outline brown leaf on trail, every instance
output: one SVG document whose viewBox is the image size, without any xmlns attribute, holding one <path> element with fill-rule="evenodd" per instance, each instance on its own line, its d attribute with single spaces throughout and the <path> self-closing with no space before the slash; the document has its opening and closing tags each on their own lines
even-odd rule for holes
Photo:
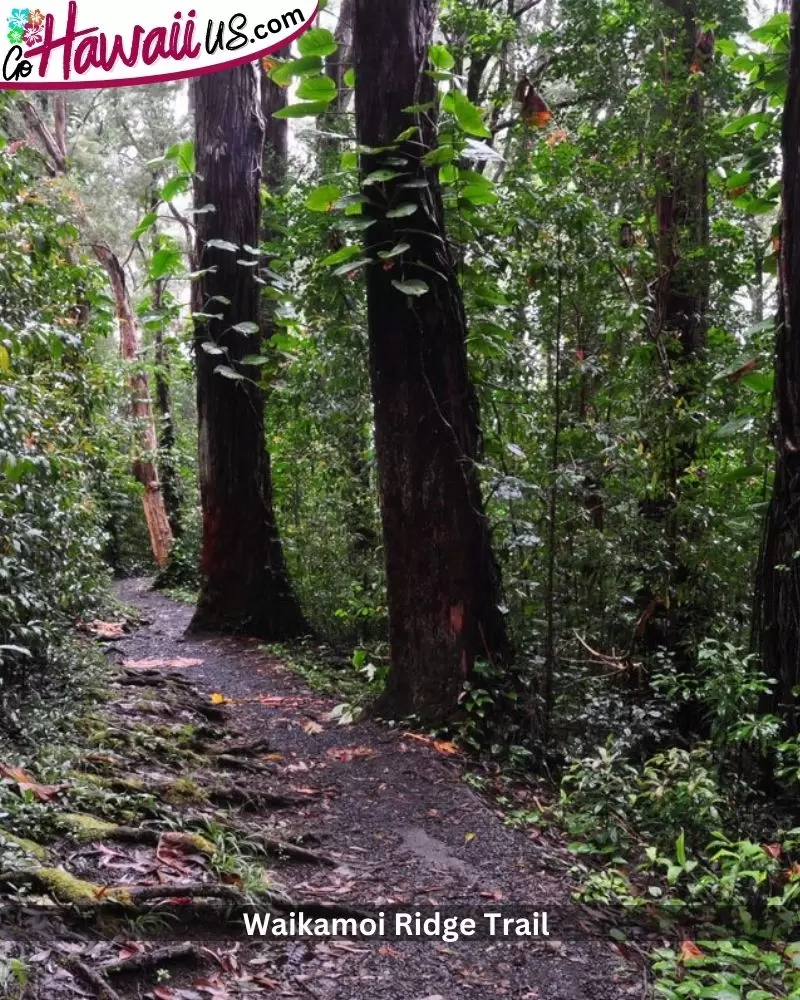
<svg viewBox="0 0 800 1000">
<path fill-rule="evenodd" d="M 434 741 L 433 744 L 434 748 L 439 752 L 446 755 L 452 755 L 450 756 L 460 755 L 461 751 L 455 743 L 448 741 Z"/>
<path fill-rule="evenodd" d="M 224 694 L 217 692 L 211 694 L 210 698 L 211 704 L 216 705 L 226 705 L 231 703 L 231 699 L 227 698 Z"/>
<path fill-rule="evenodd" d="M 174 990 L 164 987 L 155 987 L 152 992 L 152 996 L 160 1000 L 176 1000 L 177 995 Z"/>
<path fill-rule="evenodd" d="M 206 857 L 197 850 L 197 846 L 191 836 L 178 832 L 168 832 L 161 836 L 156 852 L 156 858 L 163 865 L 185 875 L 191 874 L 194 866 L 205 867 Z"/>
<path fill-rule="evenodd" d="M 691 940 L 685 940 L 681 942 L 679 954 L 679 960 L 684 962 L 688 960 L 701 958 L 703 957 L 703 953 L 699 947 Z"/>
<path fill-rule="evenodd" d="M 749 361 L 736 371 L 727 376 L 728 381 L 732 383 L 736 383 L 744 377 L 757 369 L 759 365 L 759 359 L 756 358 Z"/>
<path fill-rule="evenodd" d="M 84 630 L 94 637 L 104 641 L 113 640 L 125 637 L 125 628 L 124 623 L 107 622 L 99 620 L 95 620 L 84 624 Z"/>
<path fill-rule="evenodd" d="M 308 735 L 316 735 L 324 731 L 323 727 L 318 723 L 310 719 L 302 720 L 301 726 Z"/>
<path fill-rule="evenodd" d="M 0 764 L 0 776 L 16 783 L 21 794 L 30 791 L 39 802 L 47 802 L 66 789 L 66 784 L 54 785 L 43 785 L 39 783 L 22 769 Z"/>
<path fill-rule="evenodd" d="M 205 662 L 200 659 L 178 658 L 172 659 L 152 658 L 154 659 L 132 660 L 125 660 L 122 665 L 127 669 L 138 670 L 149 670 L 167 668 L 181 669 L 200 666 Z"/>
<path fill-rule="evenodd" d="M 362 747 L 330 749 L 326 752 L 328 756 L 342 763 L 349 763 L 357 759 L 366 759 L 375 756 L 375 752 L 371 747 L 360 746 Z"/>
<path fill-rule="evenodd" d="M 762 847 L 766 854 L 774 859 L 778 859 L 782 852 L 782 847 L 780 843 L 774 843 L 772 844 L 763 844 Z"/>
<path fill-rule="evenodd" d="M 386 944 L 379 947 L 378 952 L 380 955 L 399 958 L 403 957 L 403 953 L 389 945 Z"/>
</svg>

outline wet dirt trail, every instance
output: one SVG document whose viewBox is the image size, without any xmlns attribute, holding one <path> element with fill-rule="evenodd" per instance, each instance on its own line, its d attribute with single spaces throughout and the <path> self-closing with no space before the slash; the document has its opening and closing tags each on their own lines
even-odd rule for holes
<svg viewBox="0 0 800 1000">
<path fill-rule="evenodd" d="M 342 727 L 327 718 L 336 701 L 316 694 L 253 639 L 185 638 L 191 609 L 150 591 L 145 581 L 126 581 L 117 589 L 121 601 L 138 609 L 143 624 L 113 642 L 111 653 L 137 684 L 159 674 L 195 688 L 194 698 L 216 706 L 217 756 L 178 767 L 179 780 L 195 785 L 227 808 L 214 821 L 231 823 L 241 837 L 304 845 L 310 856 L 277 854 L 260 861 L 269 874 L 269 889 L 304 904 L 324 902 L 357 908 L 400 907 L 406 910 L 467 905 L 489 911 L 552 911 L 549 939 L 468 939 L 447 943 L 439 939 L 271 940 L 241 937 L 236 941 L 213 940 L 186 969 L 169 964 L 113 978 L 112 1000 L 236 1000 L 240 997 L 302 997 L 320 1000 L 608 1000 L 646 995 L 641 966 L 626 964 L 611 942 L 571 924 L 569 855 L 535 835 L 503 825 L 502 817 L 463 780 L 464 761 L 437 749 L 423 738 L 370 721 Z M 91 983 L 91 970 L 123 958 L 129 962 L 154 946 L 87 933 L 86 943 L 66 947 L 83 963 L 78 975 L 47 958 L 57 972 L 43 992 L 29 994 L 47 1000 L 70 996 L 100 997 L 112 978 Z M 167 877 L 142 846 L 130 871 L 131 857 L 116 859 L 122 882 L 186 880 L 192 857 L 182 867 L 179 840 L 167 852 L 161 839 L 155 855 L 174 874 Z M 97 835 L 87 853 L 70 853 L 59 862 L 81 879 L 109 881 L 109 853 L 127 850 Z M 168 788 L 144 766 L 134 772 L 148 789 Z M 111 694 L 129 710 L 140 689 L 136 685 Z M 164 714 L 166 724 L 182 722 L 179 711 L 148 706 Z M 236 794 L 223 804 L 225 789 Z M 246 744 L 250 756 L 236 756 Z M 74 927 L 64 939 L 75 941 Z"/>
</svg>

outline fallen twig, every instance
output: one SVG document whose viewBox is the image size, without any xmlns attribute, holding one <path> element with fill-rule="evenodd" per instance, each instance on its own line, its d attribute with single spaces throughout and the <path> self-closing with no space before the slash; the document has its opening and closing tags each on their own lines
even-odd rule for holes
<svg viewBox="0 0 800 1000">
<path fill-rule="evenodd" d="M 92 986 L 98 993 L 98 1000 L 122 1000 L 122 998 L 111 986 L 103 975 L 86 964 L 76 957 L 72 957 L 67 960 L 67 968 L 74 974 L 79 977 L 88 985 Z"/>
<path fill-rule="evenodd" d="M 124 975 L 159 968 L 167 962 L 201 960 L 200 948 L 190 943 L 184 943 L 160 948 L 134 955 L 126 959 L 108 963 L 102 966 L 102 971 L 107 975 Z"/>
</svg>

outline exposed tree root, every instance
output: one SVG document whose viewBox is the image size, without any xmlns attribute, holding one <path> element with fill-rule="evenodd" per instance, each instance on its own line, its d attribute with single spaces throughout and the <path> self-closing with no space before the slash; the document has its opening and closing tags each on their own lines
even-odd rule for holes
<svg viewBox="0 0 800 1000">
<path fill-rule="evenodd" d="M 93 969 L 74 956 L 67 959 L 66 966 L 76 977 L 80 978 L 83 982 L 97 991 L 98 1000 L 122 1000 L 121 996 L 110 985 L 103 974 Z"/>
<path fill-rule="evenodd" d="M 176 945 L 159 948 L 137 954 L 123 960 L 104 964 L 101 971 L 106 975 L 124 975 L 157 969 L 169 962 L 187 961 L 198 961 L 202 958 L 200 948 L 188 942 Z"/>
<path fill-rule="evenodd" d="M 209 755 L 245 757 L 256 756 L 272 751 L 272 747 L 268 739 L 262 737 L 252 741 L 236 743 L 224 743 L 206 748 Z"/>
</svg>

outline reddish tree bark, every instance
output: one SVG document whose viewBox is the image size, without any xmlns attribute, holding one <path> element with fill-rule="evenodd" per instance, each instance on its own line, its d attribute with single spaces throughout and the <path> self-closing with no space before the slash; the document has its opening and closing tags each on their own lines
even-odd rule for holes
<svg viewBox="0 0 800 1000">
<path fill-rule="evenodd" d="M 260 197 L 264 128 L 260 104 L 259 71 L 252 64 L 201 77 L 193 81 L 197 169 L 195 200 L 198 205 L 214 204 L 216 210 L 197 216 L 197 262 L 204 273 L 193 289 L 193 311 L 195 315 L 200 478 L 203 519 L 201 594 L 191 628 L 198 631 L 245 631 L 274 641 L 299 634 L 306 626 L 289 580 L 273 511 L 271 472 L 264 431 L 265 409 L 264 394 L 257 384 L 259 369 L 241 363 L 246 356 L 261 352 L 260 293 L 253 269 L 237 262 L 250 256 L 243 246 L 257 247 L 260 235 Z M 216 370 L 221 364 L 237 375 L 241 378 L 225 377 Z M 213 344 L 225 354 L 209 353 L 202 345 Z M 220 319 L 207 319 L 207 314 L 219 314 Z"/>
<path fill-rule="evenodd" d="M 367 253 L 390 249 L 402 240 L 411 246 L 402 259 L 371 264 L 367 279 L 370 364 L 388 589 L 391 662 L 385 705 L 396 714 L 416 713 L 432 721 L 445 721 L 458 711 L 459 697 L 478 660 L 504 661 L 508 646 L 499 593 L 499 578 L 476 467 L 480 446 L 479 412 L 467 368 L 465 312 L 445 229 L 437 170 L 421 163 L 421 148 L 433 146 L 436 134 L 429 114 L 413 117 L 403 111 L 406 106 L 435 100 L 434 81 L 426 74 L 437 6 L 435 0 L 354 0 L 354 40 L 357 127 L 360 142 L 374 148 L 393 144 L 400 133 L 415 123 L 421 132 L 398 150 L 408 163 L 399 177 L 368 189 L 375 204 L 367 207 L 377 222 L 366 232 Z M 398 151 L 364 157 L 362 168 L 365 174 L 381 168 L 396 172 Z M 425 281 L 429 293 L 412 299 L 392 283 L 398 279 Z M 416 204 L 416 213 L 404 218 L 387 218 L 386 209 L 401 202 Z M 412 178 L 425 186 L 407 187 Z"/>
</svg>

